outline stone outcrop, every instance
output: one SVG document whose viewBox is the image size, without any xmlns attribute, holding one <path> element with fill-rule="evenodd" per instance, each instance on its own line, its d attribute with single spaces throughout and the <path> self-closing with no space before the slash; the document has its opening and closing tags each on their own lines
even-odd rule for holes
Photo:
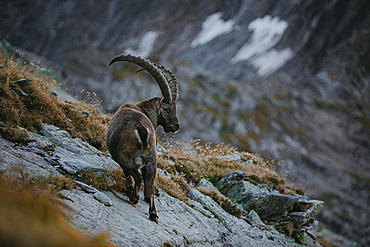
<svg viewBox="0 0 370 247">
<path fill-rule="evenodd" d="M 232 172 L 227 175 L 218 182 L 217 187 L 222 193 L 233 201 L 240 205 L 241 208 L 247 212 L 254 210 L 264 223 L 275 226 L 275 228 L 289 236 L 293 236 L 298 239 L 301 234 L 315 228 L 318 222 L 312 218 L 319 213 L 323 206 L 324 202 L 317 200 L 309 200 L 309 197 L 298 195 L 284 195 L 273 189 L 265 185 L 261 184 L 255 185 L 249 182 L 247 178 L 249 175 L 243 172 Z M 309 232 L 307 232 L 312 235 L 314 233 Z"/>
</svg>

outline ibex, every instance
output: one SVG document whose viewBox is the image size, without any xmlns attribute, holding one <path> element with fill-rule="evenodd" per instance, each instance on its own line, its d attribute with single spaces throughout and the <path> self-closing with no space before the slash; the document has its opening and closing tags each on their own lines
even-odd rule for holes
<svg viewBox="0 0 370 247">
<path fill-rule="evenodd" d="M 177 115 L 177 104 L 179 97 L 178 83 L 172 72 L 162 66 L 158 66 L 143 58 L 130 55 L 118 55 L 108 64 L 110 65 L 118 61 L 125 61 L 134 63 L 140 66 L 151 74 L 158 84 L 162 93 L 163 97 L 156 97 L 133 104 L 126 104 L 121 106 L 114 115 L 109 123 L 107 135 L 107 147 L 114 160 L 120 165 L 124 172 L 126 177 L 126 193 L 133 205 L 139 202 L 139 192 L 143 178 L 144 182 L 144 197 L 146 202 L 150 203 L 149 212 L 149 219 L 158 223 L 158 218 L 154 202 L 154 181 L 156 176 L 157 160 L 156 144 L 157 140 L 156 132 L 157 126 L 161 125 L 166 133 L 172 132 L 175 133 L 180 129 L 180 124 Z"/>
</svg>

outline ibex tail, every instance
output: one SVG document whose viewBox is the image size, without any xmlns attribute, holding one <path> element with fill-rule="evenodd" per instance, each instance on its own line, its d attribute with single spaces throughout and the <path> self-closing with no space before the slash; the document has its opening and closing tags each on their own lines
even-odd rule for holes
<svg viewBox="0 0 370 247">
<path fill-rule="evenodd" d="M 149 137 L 150 137 L 149 130 L 149 129 L 141 125 L 136 129 L 135 128 L 135 133 L 138 139 L 140 144 L 140 148 L 145 150 L 150 148 Z"/>
</svg>

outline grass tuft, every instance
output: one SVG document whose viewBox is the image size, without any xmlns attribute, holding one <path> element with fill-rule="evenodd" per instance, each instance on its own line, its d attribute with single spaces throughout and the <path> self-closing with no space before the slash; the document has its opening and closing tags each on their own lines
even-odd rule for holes
<svg viewBox="0 0 370 247">
<path fill-rule="evenodd" d="M 81 138 L 102 151 L 107 152 L 105 138 L 107 127 L 110 117 L 101 114 L 99 109 L 87 103 L 74 103 L 63 100 L 50 91 L 50 87 L 58 87 L 50 75 L 42 75 L 37 71 L 26 65 L 19 64 L 19 61 L 14 60 L 14 56 L 7 58 L 0 52 L 0 133 L 3 138 L 18 142 L 27 142 L 27 138 L 22 130 L 16 130 L 20 127 L 32 131 L 40 131 L 42 127 L 42 123 L 52 124 L 71 133 L 74 138 Z M 82 111 L 88 112 L 88 117 Z"/>
<path fill-rule="evenodd" d="M 58 247 L 89 246 L 104 247 L 113 246 L 115 245 L 108 243 L 109 234 L 103 233 L 93 236 L 86 236 L 69 225 L 65 214 L 61 209 L 54 196 L 49 190 L 42 190 L 41 188 L 32 186 L 35 181 L 28 181 L 25 183 L 19 180 L 12 180 L 8 178 L 0 177 L 0 232 L 1 246 L 12 246 L 16 247 L 27 246 L 34 247 L 43 246 Z"/>
</svg>

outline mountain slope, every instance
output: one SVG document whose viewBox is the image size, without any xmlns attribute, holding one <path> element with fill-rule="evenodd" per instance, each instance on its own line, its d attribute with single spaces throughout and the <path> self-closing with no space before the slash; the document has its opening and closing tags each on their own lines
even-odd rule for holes
<svg viewBox="0 0 370 247">
<path fill-rule="evenodd" d="M 0 6 L 5 10 L 1 23 L 0 35 L 14 44 L 52 60 L 64 69 L 63 86 L 79 97 L 86 97 L 86 91 L 95 92 L 102 102 L 102 107 L 111 113 L 121 104 L 137 102 L 142 99 L 160 95 L 158 88 L 146 74 L 134 74 L 136 67 L 124 64 L 108 68 L 107 64 L 114 56 L 123 52 L 130 52 L 148 57 L 171 68 L 180 81 L 180 118 L 183 128 L 176 137 L 199 138 L 205 141 L 228 142 L 243 150 L 256 152 L 282 161 L 281 172 L 287 174 L 290 182 L 303 185 L 310 195 L 326 201 L 329 206 L 323 210 L 321 220 L 334 230 L 358 241 L 365 246 L 369 244 L 369 182 L 370 96 L 369 61 L 369 5 L 364 1 L 276 1 L 272 2 L 250 1 L 170 1 L 139 1 L 131 2 L 113 0 L 104 2 L 94 1 L 84 4 L 73 1 L 55 1 L 30 3 L 23 1 L 2 2 Z M 294 181 L 288 174 L 293 174 Z"/>
</svg>

